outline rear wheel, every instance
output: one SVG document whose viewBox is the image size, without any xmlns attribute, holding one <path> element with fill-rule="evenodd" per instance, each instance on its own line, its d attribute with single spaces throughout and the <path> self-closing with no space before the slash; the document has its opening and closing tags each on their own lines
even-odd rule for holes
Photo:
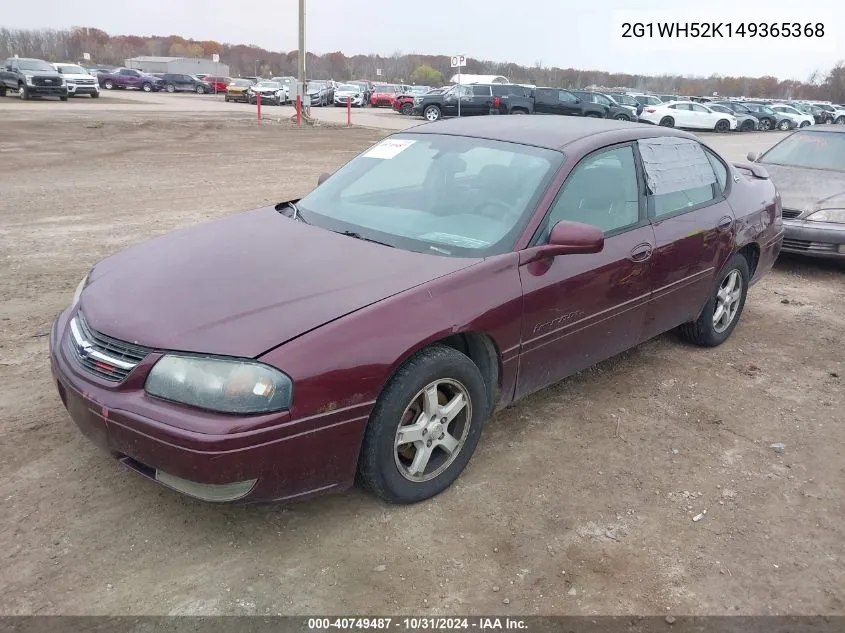
<svg viewBox="0 0 845 633">
<path fill-rule="evenodd" d="M 111 80 L 107 80 L 103 83 L 103 87 L 108 90 L 112 90 L 114 87 L 113 81 Z"/>
<path fill-rule="evenodd" d="M 426 107 L 423 114 L 425 119 L 430 122 L 436 121 L 440 119 L 442 115 L 441 110 L 437 106 L 431 105 Z"/>
<path fill-rule="evenodd" d="M 753 120 L 749 119 L 749 120 L 744 121 L 741 128 L 741 131 L 746 132 L 754 131 L 756 127 L 756 126 Z"/>
<path fill-rule="evenodd" d="M 836 124 L 841 125 L 845 125 L 845 116 L 840 116 L 836 118 L 835 123 Z"/>
<path fill-rule="evenodd" d="M 724 133 L 730 131 L 730 124 L 728 120 L 722 119 L 717 122 L 714 128 L 716 132 L 720 133 Z"/>
<path fill-rule="evenodd" d="M 807 120 L 801 122 L 799 127 L 803 128 L 809 126 L 810 124 Z"/>
<path fill-rule="evenodd" d="M 674 119 L 670 116 L 666 116 L 661 119 L 659 124 L 660 126 L 669 127 L 674 127 L 675 123 Z"/>
<path fill-rule="evenodd" d="M 630 119 L 627 115 L 623 114 L 617 114 L 614 118 L 619 121 L 630 121 Z"/>
<path fill-rule="evenodd" d="M 782 131 L 786 131 L 790 129 L 790 121 L 786 119 L 783 119 L 778 125 L 778 129 Z"/>
<path fill-rule="evenodd" d="M 195 91 L 198 94 L 204 94 L 206 93 L 206 89 L 202 86 L 196 86 Z"/>
<path fill-rule="evenodd" d="M 413 503 L 435 496 L 450 486 L 465 468 L 477 446 L 486 414 L 487 388 L 478 367 L 465 355 L 450 347 L 436 345 L 420 351 L 401 367 L 385 388 L 374 408 L 365 432 L 358 465 L 358 479 L 367 489 L 390 503 Z"/>
<path fill-rule="evenodd" d="M 769 131 L 774 127 L 774 123 L 772 119 L 766 118 L 761 118 L 760 121 L 760 126 L 761 130 L 765 131 Z"/>
<path fill-rule="evenodd" d="M 400 108 L 400 113 L 407 116 L 411 115 L 413 111 L 413 104 L 409 103 L 404 103 Z"/>
<path fill-rule="evenodd" d="M 728 339 L 739 321 L 746 299 L 750 274 L 748 262 L 741 254 L 735 254 L 720 275 L 714 291 L 697 320 L 680 326 L 679 333 L 685 340 L 703 347 L 716 347 Z"/>
<path fill-rule="evenodd" d="M 167 92 L 170 93 L 174 93 L 175 91 L 175 86 L 172 84 L 167 84 L 166 89 Z"/>
<path fill-rule="evenodd" d="M 146 83 L 142 84 L 142 90 L 145 92 L 151 92 L 152 90 L 152 86 L 150 83 L 144 82 Z"/>
</svg>

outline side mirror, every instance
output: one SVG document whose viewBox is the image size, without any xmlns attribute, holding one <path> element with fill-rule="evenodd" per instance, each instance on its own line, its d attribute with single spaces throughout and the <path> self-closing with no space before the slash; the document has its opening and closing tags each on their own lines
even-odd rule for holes
<svg viewBox="0 0 845 633">
<path fill-rule="evenodd" d="M 324 183 L 331 175 L 331 174 L 327 172 L 323 172 L 318 178 L 318 186 Z"/>
<path fill-rule="evenodd" d="M 576 98 L 574 103 L 576 104 L 580 104 L 581 103 L 581 99 L 580 98 Z"/>
<path fill-rule="evenodd" d="M 759 157 L 759 153 L 755 152 L 749 152 L 747 155 L 747 160 L 750 162 L 756 162 Z"/>
<path fill-rule="evenodd" d="M 567 221 L 559 221 L 552 228 L 548 243 L 534 247 L 528 250 L 520 262 L 522 264 L 541 259 L 569 254 L 592 254 L 602 252 L 604 245 L 604 234 L 598 227 L 583 223 Z"/>
</svg>

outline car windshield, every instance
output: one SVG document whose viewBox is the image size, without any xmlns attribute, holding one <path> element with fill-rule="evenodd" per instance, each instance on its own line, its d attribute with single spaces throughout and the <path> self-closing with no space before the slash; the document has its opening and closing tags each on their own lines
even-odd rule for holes
<svg viewBox="0 0 845 633">
<path fill-rule="evenodd" d="M 86 75 L 90 74 L 86 70 L 79 66 L 60 66 L 59 69 L 61 73 L 66 74 Z"/>
<path fill-rule="evenodd" d="M 808 131 L 800 131 L 791 135 L 765 153 L 759 162 L 780 165 L 832 170 L 845 172 L 845 133 Z"/>
<path fill-rule="evenodd" d="M 261 81 L 256 84 L 256 88 L 261 88 L 280 89 L 282 85 L 277 82 L 269 81 Z"/>
<path fill-rule="evenodd" d="M 236 79 L 229 85 L 233 85 L 237 87 L 248 87 L 252 85 L 252 81 L 245 79 Z"/>
<path fill-rule="evenodd" d="M 407 250 L 458 257 L 480 257 L 508 252 L 530 218 L 530 213 L 564 158 L 561 152 L 513 143 L 450 135 L 400 133 L 385 139 L 348 163 L 298 203 L 304 221 L 338 232 L 352 232 L 362 237 Z"/>
<path fill-rule="evenodd" d="M 48 71 L 55 72 L 55 69 L 51 65 L 44 61 L 40 60 L 19 60 L 18 64 L 19 70 L 40 71 Z"/>
<path fill-rule="evenodd" d="M 428 93 L 431 89 L 430 87 L 426 86 L 413 86 L 409 89 L 412 94 L 424 94 Z"/>
<path fill-rule="evenodd" d="M 756 107 L 756 111 L 768 114 L 775 114 L 774 110 L 767 106 L 757 105 Z"/>
<path fill-rule="evenodd" d="M 398 87 L 394 85 L 379 85 L 374 88 L 375 92 L 382 93 L 394 93 L 398 91 Z"/>
<path fill-rule="evenodd" d="M 360 86 L 352 84 L 341 84 L 337 86 L 337 91 L 343 91 L 356 92 L 361 90 Z"/>
</svg>

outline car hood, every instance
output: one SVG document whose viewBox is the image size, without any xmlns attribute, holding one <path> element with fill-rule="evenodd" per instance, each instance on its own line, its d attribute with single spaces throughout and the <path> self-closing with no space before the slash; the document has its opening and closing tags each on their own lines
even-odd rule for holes
<svg viewBox="0 0 845 633">
<path fill-rule="evenodd" d="M 344 97 L 352 97 L 359 96 L 363 93 L 360 91 L 335 91 L 335 96 Z"/>
<path fill-rule="evenodd" d="M 803 211 L 807 209 L 830 208 L 845 208 L 845 173 L 830 171 L 778 165 L 761 162 L 769 174 L 772 181 L 781 193 L 783 207 Z"/>
<path fill-rule="evenodd" d="M 20 70 L 21 74 L 25 76 L 51 77 L 59 77 L 63 76 L 56 71 L 23 70 Z"/>
<path fill-rule="evenodd" d="M 204 223 L 150 240 L 105 259 L 94 267 L 79 304 L 92 328 L 110 336 L 160 349 L 249 357 L 255 357 L 310 330 L 400 292 L 477 263 L 478 259 L 454 258 L 410 252 L 344 236 L 282 216 L 271 206 Z"/>
</svg>

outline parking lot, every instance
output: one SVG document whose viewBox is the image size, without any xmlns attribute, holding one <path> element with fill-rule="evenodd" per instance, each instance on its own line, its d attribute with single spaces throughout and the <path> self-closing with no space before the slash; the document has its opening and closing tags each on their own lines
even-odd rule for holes
<svg viewBox="0 0 845 633">
<path fill-rule="evenodd" d="M 422 123 L 386 110 L 354 110 L 350 129 L 343 108 L 314 108 L 323 125 L 294 128 L 292 107 L 265 107 L 263 125 L 255 121 L 255 107 L 222 102 L 222 97 L 124 93 L 65 103 L 0 99 L 0 154 L 4 175 L 0 226 L 0 490 L 1 612 L 7 614 L 288 614 L 340 613 L 512 614 L 812 614 L 843 613 L 845 510 L 843 499 L 845 286 L 842 266 L 786 257 L 752 290 L 740 324 L 730 341 L 715 349 L 698 349 L 665 335 L 502 411 L 491 421 L 467 470 L 453 487 L 431 501 L 409 507 L 388 506 L 357 490 L 290 506 L 221 507 L 194 501 L 149 483 L 102 454 L 72 425 L 51 381 L 46 337 L 54 316 L 67 305 L 80 278 L 101 258 L 156 234 L 307 193 L 321 172 L 333 170 L 391 130 Z M 733 161 L 774 144 L 781 132 L 708 135 L 706 141 Z"/>
</svg>

